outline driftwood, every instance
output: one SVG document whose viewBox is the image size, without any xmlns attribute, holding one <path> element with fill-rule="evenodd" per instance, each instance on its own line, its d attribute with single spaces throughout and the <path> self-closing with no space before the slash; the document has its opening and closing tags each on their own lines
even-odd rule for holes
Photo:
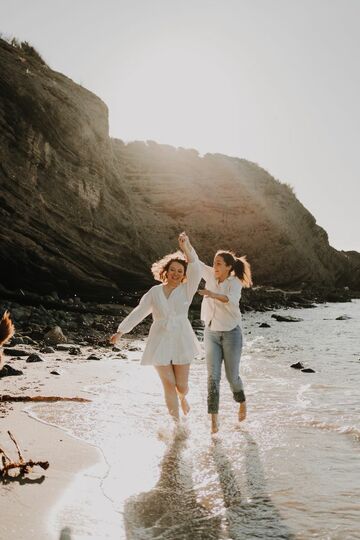
<svg viewBox="0 0 360 540">
<path fill-rule="evenodd" d="M 5 479 L 8 475 L 9 471 L 14 469 L 18 469 L 18 476 L 22 476 L 31 471 L 34 466 L 38 466 L 45 470 L 49 467 L 49 461 L 34 461 L 31 459 L 26 461 L 23 457 L 19 447 L 15 439 L 9 430 L 8 432 L 9 436 L 13 442 L 17 450 L 18 456 L 18 460 L 13 462 L 1 447 L 0 450 L 0 454 L 1 458 L 2 466 L 0 466 L 0 478 Z"/>
<path fill-rule="evenodd" d="M 85 398 L 77 397 L 49 396 L 18 396 L 4 395 L 0 395 L 0 402 L 48 402 L 65 401 L 82 402 L 84 403 L 91 402 L 91 400 Z"/>
</svg>

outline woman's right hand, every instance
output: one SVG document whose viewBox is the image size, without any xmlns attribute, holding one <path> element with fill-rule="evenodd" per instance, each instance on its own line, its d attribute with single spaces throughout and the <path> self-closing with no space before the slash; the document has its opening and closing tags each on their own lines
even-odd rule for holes
<svg viewBox="0 0 360 540">
<path fill-rule="evenodd" d="M 116 345 L 116 344 L 121 337 L 122 336 L 122 332 L 116 332 L 116 333 L 112 335 L 109 339 L 109 342 L 114 345 Z"/>
</svg>

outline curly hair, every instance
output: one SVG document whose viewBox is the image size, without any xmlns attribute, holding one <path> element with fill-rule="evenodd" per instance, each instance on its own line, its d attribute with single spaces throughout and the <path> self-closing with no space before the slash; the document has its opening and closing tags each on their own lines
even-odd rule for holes
<svg viewBox="0 0 360 540">
<path fill-rule="evenodd" d="M 185 279 L 188 262 L 187 264 L 184 254 L 180 251 L 178 251 L 167 255 L 161 259 L 153 263 L 151 269 L 153 275 L 155 280 L 162 282 L 166 281 L 167 277 L 167 273 L 172 262 L 176 262 L 182 265 L 184 269 L 184 277 Z"/>
</svg>

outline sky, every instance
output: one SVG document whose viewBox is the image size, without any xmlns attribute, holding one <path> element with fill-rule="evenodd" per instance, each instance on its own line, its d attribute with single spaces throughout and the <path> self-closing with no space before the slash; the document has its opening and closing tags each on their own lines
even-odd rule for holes
<svg viewBox="0 0 360 540">
<path fill-rule="evenodd" d="M 328 233 L 330 244 L 337 249 L 360 251 L 360 179 L 357 152 L 360 147 L 360 0 L 40 0 L 0 0 L 0 31 L 5 38 L 14 36 L 35 46 L 51 68 L 64 74 L 97 94 L 109 107 L 110 135 L 126 141 L 145 140 L 196 149 L 201 153 L 222 153 L 256 162 L 279 180 L 292 185 L 298 198 Z"/>
</svg>

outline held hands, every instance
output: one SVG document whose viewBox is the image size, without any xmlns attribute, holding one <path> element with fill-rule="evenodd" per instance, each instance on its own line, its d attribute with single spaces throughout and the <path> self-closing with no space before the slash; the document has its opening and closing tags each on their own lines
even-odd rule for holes
<svg viewBox="0 0 360 540">
<path fill-rule="evenodd" d="M 189 239 L 189 238 L 185 232 L 181 232 L 183 233 L 180 233 L 178 238 L 179 246 L 182 251 L 187 250 L 185 249 L 189 250 L 191 246 Z"/>
<path fill-rule="evenodd" d="M 211 298 L 213 293 L 210 291 L 206 289 L 198 289 L 197 293 L 202 296 L 205 297 L 209 297 Z"/>
<path fill-rule="evenodd" d="M 118 342 L 123 334 L 121 333 L 123 332 L 116 332 L 116 333 L 112 335 L 109 339 L 109 342 L 114 345 Z"/>
</svg>

